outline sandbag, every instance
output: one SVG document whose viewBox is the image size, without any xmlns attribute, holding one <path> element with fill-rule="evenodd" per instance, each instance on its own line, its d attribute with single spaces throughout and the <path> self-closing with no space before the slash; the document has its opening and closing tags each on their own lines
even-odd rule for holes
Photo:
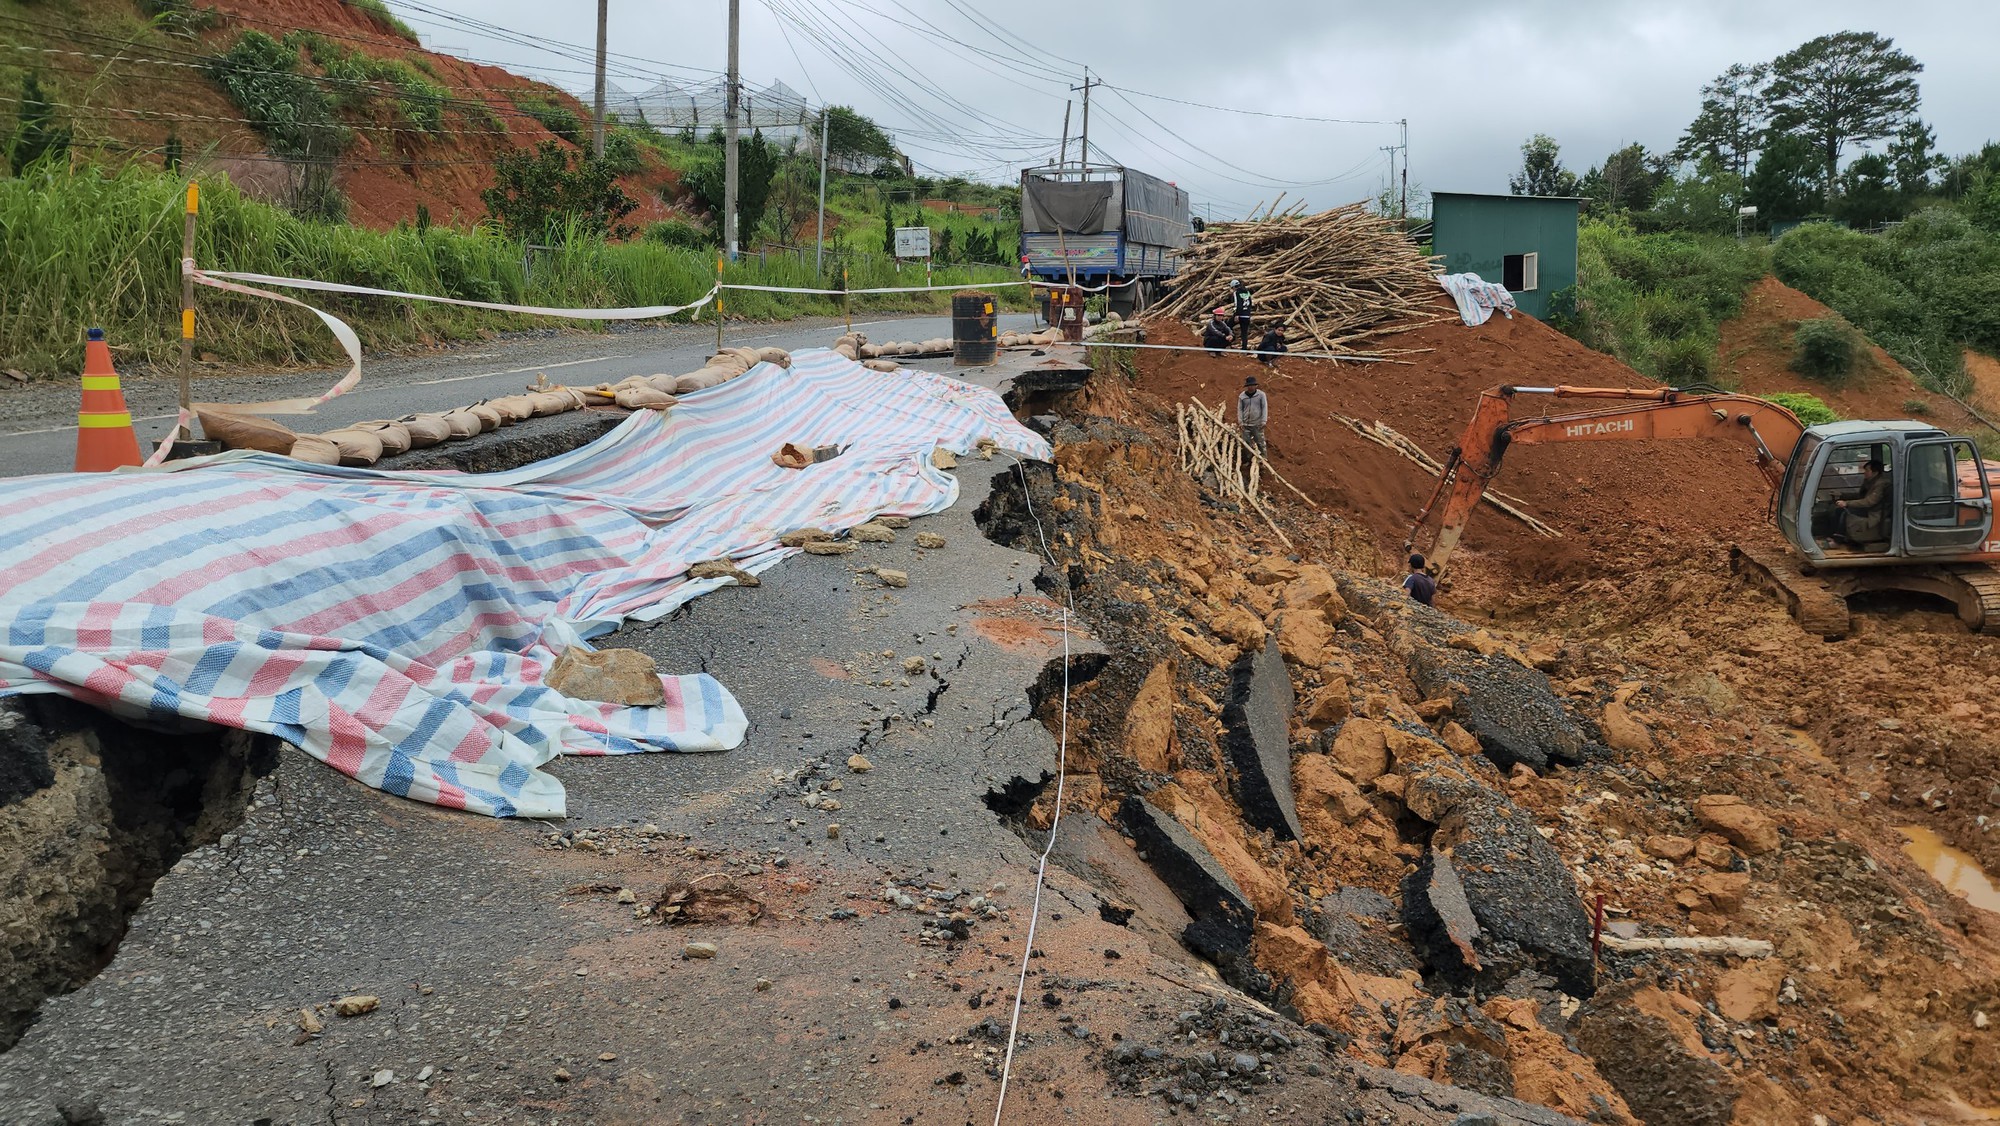
<svg viewBox="0 0 2000 1126">
<path fill-rule="evenodd" d="M 855 354 L 862 360 L 876 359 L 884 353 L 882 346 L 870 344 L 860 346 Z M 837 347 L 835 351 L 841 351 Z"/>
<path fill-rule="evenodd" d="M 841 344 L 833 348 L 832 351 L 851 361 L 860 359 L 854 346 L 850 344 Z"/>
<path fill-rule="evenodd" d="M 543 417 L 563 413 L 572 409 L 575 405 L 571 397 L 567 394 L 555 391 L 534 393 L 531 397 L 534 417 Z"/>
<path fill-rule="evenodd" d="M 197 410 L 196 414 L 201 424 L 205 439 L 221 442 L 226 449 L 245 449 L 284 454 L 288 454 L 299 436 L 289 428 L 267 419 L 215 410 Z"/>
<path fill-rule="evenodd" d="M 396 455 L 409 451 L 411 438 L 408 431 L 402 424 L 389 420 L 374 420 L 356 424 L 352 429 L 362 430 L 372 434 L 382 443 L 384 457 Z"/>
<path fill-rule="evenodd" d="M 451 436 L 450 427 L 439 414 L 422 414 L 403 420 L 402 424 L 409 435 L 411 449 L 425 449 L 448 440 Z"/>
<path fill-rule="evenodd" d="M 481 432 L 481 423 L 477 417 L 462 409 L 458 409 L 443 413 L 442 418 L 448 428 L 450 438 L 455 440 L 472 437 Z"/>
<path fill-rule="evenodd" d="M 892 373 L 899 370 L 899 365 L 892 361 L 881 359 L 870 359 L 862 361 L 862 365 L 867 369 L 879 372 Z"/>
<path fill-rule="evenodd" d="M 725 349 L 728 353 L 737 357 L 741 360 L 746 371 L 762 362 L 761 349 L 745 347 Z"/>
<path fill-rule="evenodd" d="M 649 386 L 639 386 L 621 390 L 616 394 L 615 402 L 619 407 L 629 410 L 652 409 L 665 410 L 677 401 L 673 395 L 657 390 Z"/>
<path fill-rule="evenodd" d="M 645 379 L 645 384 L 654 390 L 669 394 L 675 394 L 680 376 L 665 374 L 658 374 Z"/>
<path fill-rule="evenodd" d="M 296 438 L 287 455 L 301 461 L 329 465 L 338 465 L 342 462 L 339 448 L 334 442 L 320 435 L 301 435 Z"/>
<path fill-rule="evenodd" d="M 768 346 L 757 349 L 757 353 L 761 361 L 774 364 L 779 367 L 789 369 L 792 364 L 790 353 L 784 349 Z"/>
<path fill-rule="evenodd" d="M 383 443 L 374 432 L 353 428 L 345 428 L 323 433 L 320 437 L 332 442 L 338 449 L 338 464 L 345 466 L 362 467 L 372 466 L 382 457 L 384 449 Z"/>
<path fill-rule="evenodd" d="M 793 442 L 784 442 L 772 456 L 772 460 L 779 468 L 794 469 L 802 469 L 815 463 L 814 450 Z"/>
<path fill-rule="evenodd" d="M 704 368 L 699 371 L 679 377 L 675 393 L 684 395 L 716 386 L 726 381 L 727 377 L 724 373 L 712 368 Z"/>
<path fill-rule="evenodd" d="M 502 424 L 502 417 L 499 411 L 487 404 L 477 404 L 465 409 L 480 421 L 482 433 L 497 430 Z"/>
<path fill-rule="evenodd" d="M 501 412 L 503 425 L 508 425 L 525 420 L 533 416 L 533 405 L 531 397 L 526 395 L 512 395 L 489 401 L 488 405 Z"/>
</svg>

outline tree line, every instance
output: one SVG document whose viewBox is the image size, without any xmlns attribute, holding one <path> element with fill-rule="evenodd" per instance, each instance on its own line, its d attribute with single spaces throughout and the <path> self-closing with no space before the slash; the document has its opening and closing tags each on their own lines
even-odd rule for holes
<svg viewBox="0 0 2000 1126">
<path fill-rule="evenodd" d="M 1587 195 L 1593 216 L 1627 215 L 1641 229 L 1729 232 L 1737 229 L 1739 207 L 1757 208 L 1748 226 L 1828 218 L 1859 227 L 1880 226 L 1938 200 L 1970 200 L 1978 209 L 2000 212 L 2000 143 L 1954 157 L 1937 151 L 1935 130 L 1921 118 L 1920 61 L 1896 48 L 1892 39 L 1870 32 L 1844 31 L 1818 37 L 1767 62 L 1732 65 L 1703 87 L 1698 113 L 1671 148 L 1652 152 L 1639 142 L 1620 148 L 1579 176 L 1564 165 L 1558 140 L 1539 132 L 1521 146 L 1522 166 L 1509 179 L 1514 195 Z"/>
</svg>

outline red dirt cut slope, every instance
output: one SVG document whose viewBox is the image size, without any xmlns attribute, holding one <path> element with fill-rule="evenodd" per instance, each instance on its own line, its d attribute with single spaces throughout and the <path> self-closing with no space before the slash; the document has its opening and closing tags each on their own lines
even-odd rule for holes
<svg viewBox="0 0 2000 1126">
<path fill-rule="evenodd" d="M 1650 387 L 1657 383 L 1523 314 L 1470 328 L 1455 319 L 1383 338 L 1383 349 L 1429 349 L 1409 364 L 1333 364 L 1325 361 L 1281 360 L 1273 373 L 1245 357 L 1214 358 L 1203 353 L 1142 352 L 1140 388 L 1171 402 L 1198 398 L 1211 405 L 1233 399 L 1246 375 L 1258 374 L 1271 398 L 1270 455 L 1277 470 L 1324 506 L 1375 533 L 1385 570 L 1397 568 L 1396 550 L 1436 482 L 1413 464 L 1334 422 L 1335 414 L 1385 422 L 1441 460 L 1458 439 L 1482 390 L 1502 384 Z M 1577 581 L 1686 557 L 1691 544 L 1720 542 L 1754 532 L 1762 523 L 1768 493 L 1743 447 L 1721 442 L 1598 443 L 1515 449 L 1494 487 L 1524 501 L 1534 514 L 1563 532 L 1561 539 L 1544 538 L 1488 507 L 1472 520 L 1454 565 L 1462 598 L 1493 586 Z M 1158 342 L 1194 343 L 1181 326 L 1160 326 Z"/>
</svg>

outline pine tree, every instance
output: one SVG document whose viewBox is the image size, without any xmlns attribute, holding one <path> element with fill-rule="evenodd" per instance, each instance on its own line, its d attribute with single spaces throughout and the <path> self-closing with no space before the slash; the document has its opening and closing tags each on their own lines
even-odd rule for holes
<svg viewBox="0 0 2000 1126">
<path fill-rule="evenodd" d="M 895 251 L 895 227 L 890 205 L 885 197 L 883 206 L 884 240 L 884 254 L 893 257 Z"/>
</svg>

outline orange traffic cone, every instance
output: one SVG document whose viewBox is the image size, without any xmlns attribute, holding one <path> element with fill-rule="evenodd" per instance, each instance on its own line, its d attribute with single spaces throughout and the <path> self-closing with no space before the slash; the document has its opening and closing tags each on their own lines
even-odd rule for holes
<svg viewBox="0 0 2000 1126">
<path fill-rule="evenodd" d="M 75 470 L 82 472 L 104 471 L 143 464 L 138 441 L 101 328 L 90 328 L 86 346 Z"/>
</svg>

